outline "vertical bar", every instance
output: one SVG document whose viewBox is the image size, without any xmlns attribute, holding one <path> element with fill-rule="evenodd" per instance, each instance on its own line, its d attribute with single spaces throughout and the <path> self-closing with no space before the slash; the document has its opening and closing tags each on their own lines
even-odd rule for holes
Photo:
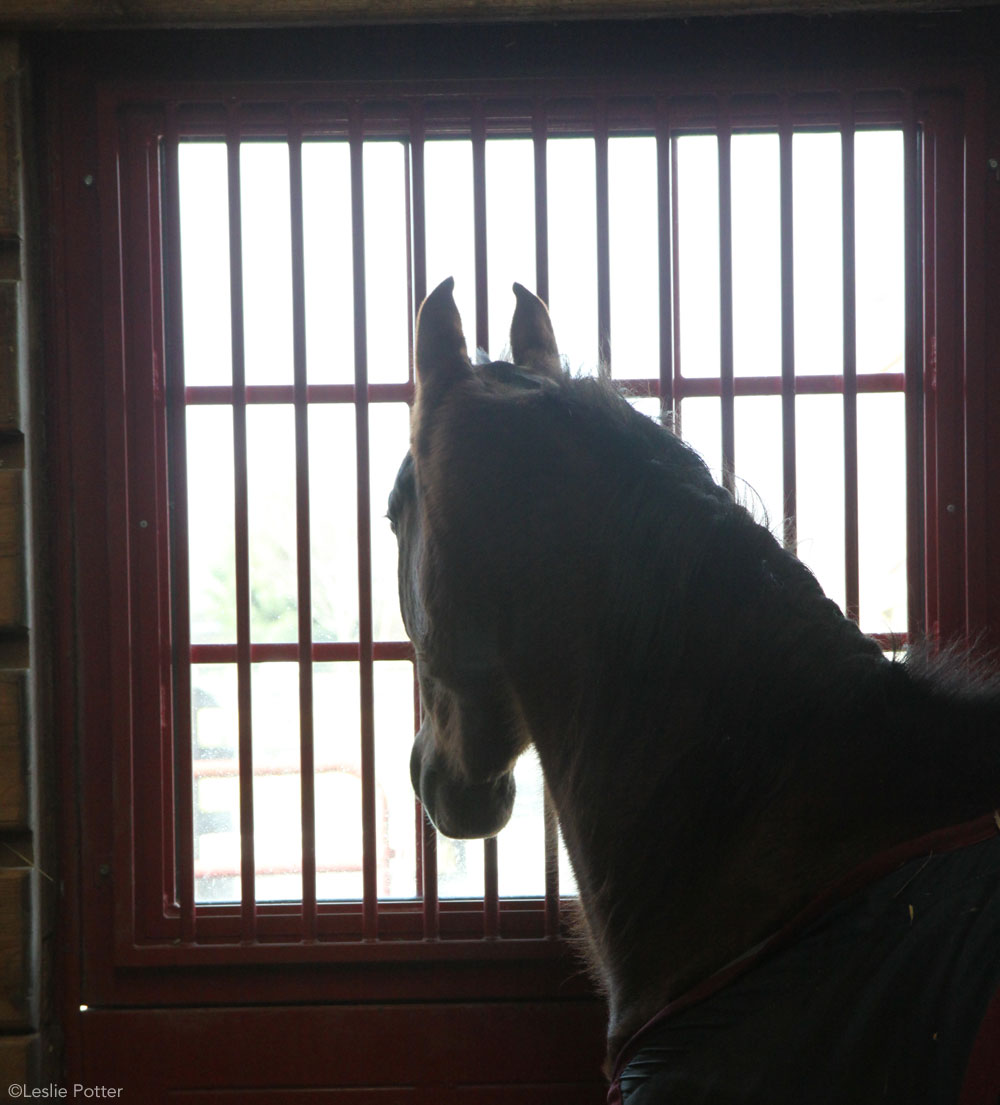
<svg viewBox="0 0 1000 1105">
<path fill-rule="evenodd" d="M 290 209 L 293 318 L 293 376 L 296 466 L 297 576 L 302 858 L 302 937 L 308 941 L 316 938 L 316 875 L 314 733 L 313 696 L 309 458 L 305 306 L 304 244 L 302 186 L 302 136 L 297 114 L 294 109 L 289 134 Z"/>
<path fill-rule="evenodd" d="M 665 100 L 657 103 L 656 130 L 657 162 L 659 320 L 660 349 L 659 360 L 660 412 L 663 419 L 674 414 L 673 343 L 673 275 L 671 249 L 672 228 L 671 177 L 671 143 L 669 119 Z"/>
<path fill-rule="evenodd" d="M 540 102 L 535 102 L 532 122 L 534 161 L 534 206 L 535 226 L 536 294 L 547 304 L 549 295 L 548 280 L 547 168 L 547 122 L 545 106 Z M 558 862 L 558 839 L 555 814 L 548 788 L 544 787 L 543 794 L 545 881 L 545 934 L 551 937 L 558 935 L 560 923 L 559 873 Z"/>
<path fill-rule="evenodd" d="M 993 258 L 994 251 L 987 248 L 987 236 L 968 233 L 965 237 L 965 376 L 966 480 L 965 543 L 966 557 L 966 624 L 969 642 L 980 647 L 989 647 L 990 620 L 988 614 L 990 582 L 995 576 L 990 554 L 989 525 L 995 522 L 996 511 L 989 506 L 987 464 L 990 453 L 987 379 L 992 367 L 987 354 L 988 291 L 998 286 L 987 274 L 987 257 Z M 985 165 L 987 161 L 987 137 L 985 115 L 987 96 L 981 84 L 966 100 L 964 127 L 967 166 Z M 974 170 L 967 173 L 964 185 L 964 226 L 983 227 L 987 225 L 986 182 L 995 187 L 996 179 L 986 174 L 977 175 Z M 993 641 L 999 626 L 993 625 Z"/>
<path fill-rule="evenodd" d="M 535 219 L 536 293 L 547 305 L 549 298 L 549 280 L 547 218 L 547 120 L 545 106 L 541 103 L 536 103 L 532 123 L 533 149 L 534 153 Z"/>
<path fill-rule="evenodd" d="M 558 834 L 558 821 L 556 811 L 552 802 L 548 786 L 544 784 L 543 791 L 544 844 L 545 868 L 545 922 L 544 929 L 546 938 L 554 938 L 559 935 L 560 923 L 559 871 Z"/>
<path fill-rule="evenodd" d="M 843 270 L 844 475 L 845 543 L 845 599 L 847 616 L 858 622 L 859 618 L 859 541 L 856 331 L 855 168 L 855 130 L 853 97 L 846 95 L 842 107 L 841 135 L 842 145 L 842 222 Z"/>
<path fill-rule="evenodd" d="M 426 237 L 424 153 L 425 131 L 423 105 L 419 104 L 414 107 L 411 123 L 410 158 L 410 214 L 412 230 L 412 275 L 414 290 L 414 304 L 419 305 L 426 296 Z M 417 835 L 418 885 L 423 901 L 423 935 L 426 940 L 438 939 L 440 929 L 436 841 L 436 831 L 417 799 L 416 806 L 415 831 Z M 421 716 L 419 689 L 414 666 L 414 698 L 415 726 L 419 727 Z M 413 382 L 414 368 L 411 357 L 410 377 Z"/>
<path fill-rule="evenodd" d="M 732 209 L 731 182 L 731 131 L 727 106 L 721 113 L 718 130 L 719 241 L 720 370 L 722 461 L 722 485 L 732 493 L 735 488 L 735 425 L 733 347 Z"/>
<path fill-rule="evenodd" d="M 358 561 L 359 583 L 359 646 L 360 676 L 363 879 L 362 927 L 364 939 L 373 941 L 377 936 L 377 880 L 374 723 L 372 587 L 371 580 L 371 528 L 367 358 L 364 211 L 363 132 L 360 104 L 354 103 L 350 107 L 349 132 L 351 175 L 353 273 L 354 289 L 355 383 L 356 398 Z"/>
<path fill-rule="evenodd" d="M 673 332 L 672 350 L 673 368 L 673 382 L 672 387 L 675 403 L 675 426 L 682 434 L 682 403 L 683 395 L 681 374 L 680 335 L 679 258 L 680 248 L 679 225 L 678 139 L 676 135 L 670 138 L 672 171 L 670 180 L 671 238 L 673 248 L 671 272 Z"/>
<path fill-rule="evenodd" d="M 487 223 L 486 211 L 485 122 L 482 101 L 477 101 L 473 108 L 472 138 L 476 315 L 476 349 L 487 349 L 489 344 L 488 316 Z M 484 840 L 484 863 L 485 881 L 484 904 L 484 933 L 487 938 L 494 938 L 498 935 L 499 913 L 497 841 L 495 837 Z"/>
<path fill-rule="evenodd" d="M 488 312 L 487 218 L 486 210 L 485 123 L 482 101 L 477 101 L 473 109 L 472 128 L 473 193 L 474 215 L 474 257 L 476 293 L 476 350 L 489 348 Z"/>
<path fill-rule="evenodd" d="M 781 375 L 783 484 L 784 516 L 783 537 L 785 547 L 794 553 L 797 545 L 797 518 L 795 419 L 794 271 L 793 212 L 793 133 L 786 103 L 783 107 L 779 131 L 780 183 L 781 322 L 782 368 Z"/>
<path fill-rule="evenodd" d="M 611 375 L 610 249 L 608 143 L 608 119 L 607 102 L 602 97 L 597 106 L 595 124 L 595 190 L 596 212 L 598 345 L 598 367 L 601 374 L 607 376 Z"/>
<path fill-rule="evenodd" d="M 193 771 L 190 647 L 190 591 L 188 565 L 186 418 L 184 382 L 179 179 L 179 141 L 175 107 L 168 105 L 165 141 L 165 200 L 164 237 L 165 263 L 167 416 L 172 447 L 168 452 L 173 505 L 171 520 L 172 632 L 176 658 L 174 673 L 174 764 L 176 815 L 176 891 L 179 903 L 182 941 L 187 943 L 195 940 L 195 913 Z"/>
<path fill-rule="evenodd" d="M 251 675 L 246 392 L 244 357 L 244 334 L 242 277 L 240 143 L 240 130 L 235 105 L 229 105 L 227 125 L 230 271 L 235 499 L 235 561 L 238 697 L 238 724 L 241 851 L 241 934 L 244 941 L 254 940 L 256 926 Z"/>
<path fill-rule="evenodd" d="M 921 155 L 914 103 L 910 95 L 904 114 L 904 232 L 905 288 L 904 377 L 906 418 L 907 548 L 908 632 L 910 641 L 920 640 L 926 632 L 924 561 L 924 494 L 926 475 L 924 470 L 923 335 L 923 268 L 921 250 L 922 202 L 921 175 Z"/>
</svg>

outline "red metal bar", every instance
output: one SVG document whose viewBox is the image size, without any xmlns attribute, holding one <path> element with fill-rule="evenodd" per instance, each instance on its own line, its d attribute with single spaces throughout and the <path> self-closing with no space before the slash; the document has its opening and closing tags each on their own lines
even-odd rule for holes
<svg viewBox="0 0 1000 1105">
<path fill-rule="evenodd" d="M 472 123 L 472 146 L 476 304 L 476 349 L 489 349 L 488 315 L 488 290 L 485 143 L 485 126 L 482 101 L 478 101 L 474 104 Z M 497 937 L 499 911 L 497 845 L 495 837 L 484 841 L 485 902 L 485 936 Z"/>
<path fill-rule="evenodd" d="M 990 314 L 986 290 L 999 286 L 987 272 L 987 254 L 995 261 L 995 247 L 988 248 L 986 234 L 966 233 L 964 266 L 965 404 L 966 509 L 965 514 L 966 584 L 966 620 L 969 642 L 987 650 L 1000 641 L 997 634 L 998 625 L 990 625 L 988 608 L 991 586 L 997 578 L 990 553 L 989 528 L 997 512 L 990 508 L 988 464 L 991 453 L 988 416 L 989 390 L 987 383 L 993 366 L 987 355 L 987 320 Z M 976 77 L 977 86 L 966 98 L 964 112 L 965 157 L 967 166 L 986 166 L 988 152 L 985 114 L 986 90 Z M 987 222 L 987 189 L 996 189 L 996 178 L 990 174 L 970 172 L 965 179 L 965 227 L 997 226 L 995 221 Z M 992 628 L 994 641 L 988 639 Z"/>
<path fill-rule="evenodd" d="M 489 939 L 496 939 L 499 934 L 498 854 L 497 837 L 492 837 L 484 841 L 484 938 Z"/>
<path fill-rule="evenodd" d="M 233 375 L 233 411 L 235 494 L 235 567 L 239 728 L 241 861 L 241 936 L 251 942 L 255 937 L 255 914 L 252 707 L 251 683 L 247 433 L 245 389 L 240 170 L 240 130 L 236 108 L 231 106 L 228 113 L 227 131 L 232 367 Z"/>
<path fill-rule="evenodd" d="M 548 252 L 547 127 L 545 105 L 541 102 L 535 102 L 532 120 L 532 130 L 534 161 L 534 213 L 535 223 L 536 293 L 544 302 L 548 303 Z M 547 788 L 543 799 L 545 822 L 544 834 L 545 876 L 545 930 L 547 937 L 558 934 L 560 916 L 558 855 L 558 839 L 554 830 L 555 818 Z"/>
<path fill-rule="evenodd" d="M 545 105 L 540 102 L 535 104 L 532 122 L 532 132 L 534 159 L 534 176 L 536 293 L 547 305 L 549 298 L 548 232 L 547 201 L 547 122 Z"/>
<path fill-rule="evenodd" d="M 720 397 L 723 391 L 720 377 L 675 377 L 672 387 L 676 398 L 707 397 Z M 868 373 L 857 375 L 855 388 L 858 394 L 865 394 L 900 392 L 904 390 L 904 373 Z M 783 393 L 783 379 L 779 376 L 741 377 L 734 378 L 734 393 L 736 397 L 778 395 Z M 844 377 L 839 375 L 800 376 L 795 380 L 796 394 L 842 394 L 844 390 Z M 616 380 L 618 385 L 631 394 L 642 396 L 656 396 L 659 391 L 659 381 L 647 379 Z"/>
<path fill-rule="evenodd" d="M 410 140 L 410 219 L 412 230 L 412 275 L 415 305 L 421 304 L 427 293 L 426 262 L 425 167 L 425 134 L 423 106 L 418 105 L 412 111 Z M 423 935 L 426 940 L 437 940 L 440 933 L 436 830 L 424 813 L 420 801 L 415 800 L 415 823 L 417 866 L 417 889 L 423 901 Z M 421 718 L 419 686 L 414 665 L 413 684 L 415 732 L 419 727 Z M 409 369 L 410 381 L 414 379 L 415 368 L 412 356 Z"/>
<path fill-rule="evenodd" d="M 853 98 L 845 94 L 841 130 L 842 154 L 843 324 L 844 406 L 844 466 L 845 554 L 845 601 L 847 617 L 859 621 L 859 546 L 857 392 L 856 324 L 855 173 L 855 140 Z"/>
<path fill-rule="evenodd" d="M 476 295 L 476 349 L 489 349 L 488 310 L 487 220 L 486 208 L 485 125 L 483 106 L 481 100 L 474 104 L 472 123 L 473 211 L 474 219 L 474 260 Z"/>
<path fill-rule="evenodd" d="M 300 759 L 302 915 L 303 938 L 308 941 L 316 938 L 316 866 L 314 733 L 312 641 L 309 439 L 309 414 L 306 392 L 307 379 L 302 180 L 302 136 L 297 117 L 293 116 L 289 128 L 289 162 L 293 328 L 293 361 L 295 404 L 296 504 L 299 711 L 300 723 Z"/>
<path fill-rule="evenodd" d="M 425 175 L 425 130 L 423 104 L 414 104 L 411 117 L 409 150 L 410 156 L 410 221 L 412 236 L 412 278 L 415 305 L 419 306 L 427 296 L 426 258 Z"/>
<path fill-rule="evenodd" d="M 659 380 L 661 417 L 665 418 L 675 413 L 673 323 L 673 270 L 672 265 L 671 142 L 668 109 L 665 101 L 661 100 L 657 105 L 656 128 L 657 163 L 659 312 Z"/>
<path fill-rule="evenodd" d="M 780 179 L 781 289 L 782 370 L 781 375 L 782 427 L 783 505 L 784 512 L 783 537 L 785 547 L 795 552 L 797 544 L 797 506 L 795 440 L 795 396 L 798 382 L 795 375 L 794 310 L 793 199 L 792 130 L 786 103 L 783 107 L 779 133 Z"/>
<path fill-rule="evenodd" d="M 964 518 L 966 514 L 965 361 L 963 249 L 965 207 L 961 100 L 957 95 L 941 94 L 930 97 L 924 132 L 933 128 L 934 156 L 930 172 L 930 193 L 924 200 L 933 204 L 934 275 L 933 290 L 934 387 L 925 391 L 929 408 L 925 422 L 928 435 L 936 438 L 936 465 L 932 475 L 935 484 L 936 510 L 926 515 L 926 525 L 937 532 L 937 561 L 935 574 L 928 578 L 937 598 L 937 632 L 942 643 L 968 645 L 965 530 Z"/>
<path fill-rule="evenodd" d="M 164 273 L 167 313 L 165 321 L 165 357 L 167 415 L 172 447 L 168 451 L 169 477 L 174 503 L 171 519 L 172 635 L 176 659 L 173 672 L 173 709 L 174 783 L 177 845 L 176 864 L 176 892 L 180 910 L 181 938 L 186 944 L 195 940 L 194 833 L 191 680 L 190 664 L 184 660 L 190 645 L 190 588 L 188 562 L 187 472 L 181 262 L 178 131 L 175 111 L 171 106 L 167 114 L 164 155 Z"/>
<path fill-rule="evenodd" d="M 598 368 L 601 374 L 611 376 L 611 370 L 610 243 L 609 206 L 608 133 L 607 102 L 602 98 L 597 105 L 594 130 L 595 156 L 596 243 L 597 263 Z"/>
<path fill-rule="evenodd" d="M 309 384 L 306 388 L 306 399 L 309 404 L 332 403 L 353 404 L 356 400 L 357 392 L 354 384 Z M 245 401 L 248 405 L 261 404 L 265 405 L 290 404 L 295 401 L 294 385 L 248 385 L 245 390 Z M 232 387 L 225 385 L 198 385 L 186 387 L 186 404 L 191 405 L 230 405 L 233 401 Z M 407 383 L 368 384 L 368 398 L 370 402 L 402 402 L 411 403 L 413 399 L 413 385 L 411 381 Z"/>
<path fill-rule="evenodd" d="M 672 259 L 671 274 L 672 302 L 672 349 L 673 377 L 671 387 L 674 400 L 674 409 L 677 428 L 683 433 L 682 386 L 685 382 L 682 376 L 680 333 L 681 326 L 679 280 L 680 264 L 678 158 L 678 137 L 674 134 L 670 140 L 670 153 L 671 157 L 670 192 Z"/>
<path fill-rule="evenodd" d="M 360 661 L 361 655 L 359 642 L 314 642 L 311 647 L 312 662 L 316 663 Z M 294 662 L 300 657 L 299 645 L 293 642 L 273 643 L 251 643 L 249 656 L 253 664 L 271 661 Z M 189 647 L 190 663 L 236 663 L 238 658 L 237 644 L 196 644 Z M 414 660 L 413 645 L 408 641 L 395 642 L 374 642 L 372 650 L 374 660 Z"/>
<path fill-rule="evenodd" d="M 732 209 L 731 134 L 727 106 L 720 113 L 717 141 L 718 145 L 719 245 L 720 370 L 721 398 L 722 483 L 732 494 L 735 490 L 735 421 L 733 347 Z"/>
<path fill-rule="evenodd" d="M 924 449 L 923 290 L 922 226 L 925 207 L 923 200 L 921 153 L 914 102 L 908 98 L 904 112 L 903 134 L 904 152 L 904 225 L 905 313 L 904 354 L 906 441 L 906 493 L 908 633 L 911 640 L 921 640 L 926 634 L 924 535 L 924 488 L 926 479 Z M 927 233 L 928 241 L 933 241 L 933 233 Z"/>
<path fill-rule="evenodd" d="M 363 875 L 363 933 L 366 941 L 377 938 L 377 892 L 375 782 L 373 637 L 371 566 L 371 521 L 368 405 L 363 154 L 363 123 L 360 105 L 352 104 L 350 116 L 350 145 L 353 253 L 357 476 L 357 522 L 359 593 L 359 652 L 361 727 Z"/>
<path fill-rule="evenodd" d="M 549 789 L 545 785 L 543 793 L 544 843 L 545 869 L 545 936 L 551 939 L 559 935 L 560 927 L 559 865 L 558 844 L 558 824 L 557 815 L 550 796 Z"/>
</svg>

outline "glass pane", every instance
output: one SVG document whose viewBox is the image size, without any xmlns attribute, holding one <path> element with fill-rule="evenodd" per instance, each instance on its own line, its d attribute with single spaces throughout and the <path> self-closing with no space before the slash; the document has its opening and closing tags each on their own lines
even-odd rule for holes
<svg viewBox="0 0 1000 1105">
<path fill-rule="evenodd" d="M 237 670 L 235 665 L 195 665 L 191 667 L 195 890 L 196 903 L 240 901 L 240 868 L 241 846 L 238 747 L 238 715 Z"/>
<path fill-rule="evenodd" d="M 841 137 L 839 133 L 799 133 L 793 135 L 793 242 L 795 371 L 800 375 L 843 373 L 843 285 Z"/>
<path fill-rule="evenodd" d="M 440 899 L 482 899 L 485 892 L 484 861 L 484 848 L 482 840 L 456 840 L 437 835 L 438 889 Z"/>
<path fill-rule="evenodd" d="M 560 138 L 547 141 L 548 227 L 548 248 L 550 275 L 550 307 L 553 325 L 560 351 L 568 363 L 571 372 L 595 372 L 598 354 L 597 310 L 595 147 L 591 138 Z"/>
<path fill-rule="evenodd" d="M 192 406 L 186 412 L 188 545 L 190 592 L 190 630 L 192 644 L 235 642 L 236 632 L 233 425 L 232 409 L 228 406 Z"/>
<path fill-rule="evenodd" d="M 796 397 L 796 467 L 798 555 L 812 570 L 827 595 L 844 610 L 846 602 L 845 570 L 843 401 L 840 395 L 809 395 Z"/>
<path fill-rule="evenodd" d="M 416 801 L 409 774 L 409 760 L 415 729 L 413 665 L 409 661 L 376 663 L 374 670 L 376 765 L 376 826 L 378 846 L 378 891 L 380 898 L 411 899 L 418 895 L 416 848 Z"/>
<path fill-rule="evenodd" d="M 858 399 L 859 537 L 859 622 L 865 632 L 906 632 L 907 626 L 905 413 L 904 395 L 898 394 L 862 394 Z"/>
<path fill-rule="evenodd" d="M 339 384 L 354 382 L 353 243 L 349 144 L 342 141 L 302 143 L 302 182 L 307 373 L 310 383 Z"/>
<path fill-rule="evenodd" d="M 252 712 L 254 841 L 256 877 L 256 900 L 261 901 L 281 901 L 302 900 L 301 768 L 299 716 L 299 663 L 268 663 L 252 665 Z"/>
<path fill-rule="evenodd" d="M 405 382 L 408 378 L 409 338 L 409 313 L 406 205 L 405 147 L 399 142 L 368 141 L 363 146 L 366 331 L 369 382 Z"/>
<path fill-rule="evenodd" d="M 519 897 L 544 896 L 545 889 L 544 817 L 543 798 L 544 788 L 541 766 L 533 746 L 520 757 L 515 768 L 516 798 L 511 819 L 498 838 L 498 882 L 500 897 Z"/>
<path fill-rule="evenodd" d="M 904 309 L 905 301 L 903 165 L 903 140 L 901 130 L 887 131 L 860 131 L 855 136 L 855 254 L 857 352 L 857 371 L 862 372 L 903 372 L 905 332 Z"/>
<path fill-rule="evenodd" d="M 683 375 L 690 377 L 708 377 L 720 375 L 720 361 L 718 143 L 715 135 L 683 136 L 676 141 L 677 204 L 678 236 L 677 247 L 679 311 L 680 369 Z"/>
<path fill-rule="evenodd" d="M 314 732 L 317 881 L 317 899 L 322 900 L 361 900 L 363 896 L 362 858 L 363 854 L 360 746 L 360 680 L 357 662 L 314 664 Z"/>
<path fill-rule="evenodd" d="M 734 374 L 738 376 L 778 375 L 781 371 L 781 261 L 779 140 L 776 133 L 733 135 L 731 143 L 733 310 Z"/>
<path fill-rule="evenodd" d="M 388 497 L 409 444 L 409 407 L 402 403 L 374 404 L 369 408 L 370 443 L 372 592 L 374 639 L 381 641 L 403 641 L 407 639 L 399 609 L 397 570 L 398 560 L 397 542 L 385 517 Z"/>
<path fill-rule="evenodd" d="M 469 140 L 427 141 L 424 146 L 427 277 L 428 292 L 449 276 L 455 279 L 454 297 L 461 316 L 469 355 L 474 361 L 476 350 L 475 276 L 472 144 Z"/>
<path fill-rule="evenodd" d="M 782 409 L 780 396 L 744 396 L 735 399 L 735 490 L 737 499 L 746 507 L 757 521 L 767 526 L 780 541 L 782 537 L 784 512 L 782 438 Z"/>
<path fill-rule="evenodd" d="M 240 147 L 241 232 L 243 271 L 244 351 L 246 380 L 248 384 L 291 383 L 293 376 L 293 349 L 289 170 L 287 144 L 275 142 L 243 142 Z"/>
<path fill-rule="evenodd" d="M 679 405 L 681 437 L 698 452 L 708 466 L 716 482 L 721 482 L 722 457 L 721 452 L 721 404 L 719 399 L 712 397 L 685 398 Z"/>
<path fill-rule="evenodd" d="M 294 410 L 288 405 L 260 405 L 247 407 L 248 523 L 251 639 L 256 642 L 295 642 L 298 637 L 296 494 Z"/>
<path fill-rule="evenodd" d="M 178 149 L 184 373 L 186 385 L 227 385 L 231 383 L 231 330 L 228 207 L 228 173 L 226 144 L 217 142 L 180 142 Z"/>
<path fill-rule="evenodd" d="M 495 139 L 486 142 L 487 236 L 490 356 L 495 360 L 509 359 L 509 333 L 514 304 L 512 285 L 516 281 L 536 292 L 534 177 L 533 141 L 526 139 Z"/>
<path fill-rule="evenodd" d="M 358 593 L 356 448 L 355 412 L 353 405 L 313 405 L 309 411 L 310 493 L 310 530 L 312 569 L 312 628 L 314 641 L 357 641 L 359 636 Z"/>
<path fill-rule="evenodd" d="M 612 374 L 619 378 L 656 378 L 659 374 L 659 259 L 656 140 L 652 137 L 619 137 L 609 139 L 608 147 Z"/>
</svg>

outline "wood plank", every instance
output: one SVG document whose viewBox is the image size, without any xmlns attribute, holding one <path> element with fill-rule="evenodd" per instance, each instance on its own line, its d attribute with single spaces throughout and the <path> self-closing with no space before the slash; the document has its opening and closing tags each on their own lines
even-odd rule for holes
<svg viewBox="0 0 1000 1105">
<path fill-rule="evenodd" d="M 32 1002 L 33 990 L 31 974 L 32 966 L 32 885 L 33 871 L 27 867 L 14 868 L 0 868 L 0 1031 L 24 1031 L 32 1028 Z"/>
<path fill-rule="evenodd" d="M 0 1086 L 7 1092 L 6 1088 L 13 1085 L 26 1084 L 38 1084 L 38 1074 L 39 1038 L 37 1034 L 0 1037 Z"/>
<path fill-rule="evenodd" d="M 26 625 L 25 591 L 23 472 L 0 469 L 0 628 L 16 628 Z"/>
<path fill-rule="evenodd" d="M 18 430 L 20 417 L 19 388 L 20 343 L 22 332 L 20 323 L 19 300 L 20 283 L 15 281 L 0 281 L 0 433 Z"/>
<path fill-rule="evenodd" d="M 27 738 L 23 706 L 24 698 L 22 677 L 0 678 L 0 828 L 11 830 L 27 828 L 29 813 L 26 782 L 27 772 Z"/>
</svg>

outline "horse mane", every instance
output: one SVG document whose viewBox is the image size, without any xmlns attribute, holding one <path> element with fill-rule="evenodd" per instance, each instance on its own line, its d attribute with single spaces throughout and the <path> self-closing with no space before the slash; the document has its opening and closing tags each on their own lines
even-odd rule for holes
<svg viewBox="0 0 1000 1105">
<path fill-rule="evenodd" d="M 613 739 L 579 739 L 593 759 L 584 773 L 570 758 L 553 769 L 581 788 L 601 779 L 605 794 L 578 793 L 570 805 L 578 809 L 614 808 L 615 817 L 564 825 L 567 835 L 580 834 L 580 854 L 609 856 L 614 845 L 600 839 L 611 823 L 621 838 L 698 842 L 685 854 L 673 844 L 658 854 L 671 856 L 659 869 L 643 854 L 614 859 L 634 867 L 604 887 L 599 878 L 580 888 L 596 905 L 576 942 L 592 945 L 590 960 L 607 965 L 611 948 L 636 947 L 635 963 L 618 962 L 614 973 L 625 978 L 648 960 L 641 933 L 623 937 L 640 919 L 621 916 L 621 878 L 649 886 L 648 899 L 670 907 L 677 887 L 696 884 L 709 864 L 738 866 L 745 854 L 775 855 L 775 871 L 806 886 L 828 873 L 795 871 L 800 852 L 854 865 L 850 857 L 868 845 L 854 834 L 869 833 L 877 849 L 1000 805 L 1000 681 L 968 673 L 956 652 L 936 657 L 913 646 L 903 661 L 891 660 L 825 594 L 813 574 L 713 478 L 703 460 L 671 430 L 632 409 L 612 382 L 592 377 L 522 380 L 517 370 L 490 365 L 487 391 L 520 409 L 526 436 L 558 438 L 552 457 L 571 440 L 577 452 L 564 462 L 604 474 L 604 488 L 588 483 L 588 495 L 600 500 L 601 532 L 593 535 L 594 546 L 616 550 L 607 588 L 588 599 L 599 649 L 575 712 L 579 733 L 595 718 L 617 718 Z M 631 761 L 630 790 L 616 790 L 623 759 Z M 760 894 L 787 892 L 762 876 Z M 681 803 L 684 794 L 704 794 L 704 801 Z M 842 839 L 818 843 L 834 829 Z M 729 825 L 740 825 L 742 839 L 732 837 Z"/>
</svg>

